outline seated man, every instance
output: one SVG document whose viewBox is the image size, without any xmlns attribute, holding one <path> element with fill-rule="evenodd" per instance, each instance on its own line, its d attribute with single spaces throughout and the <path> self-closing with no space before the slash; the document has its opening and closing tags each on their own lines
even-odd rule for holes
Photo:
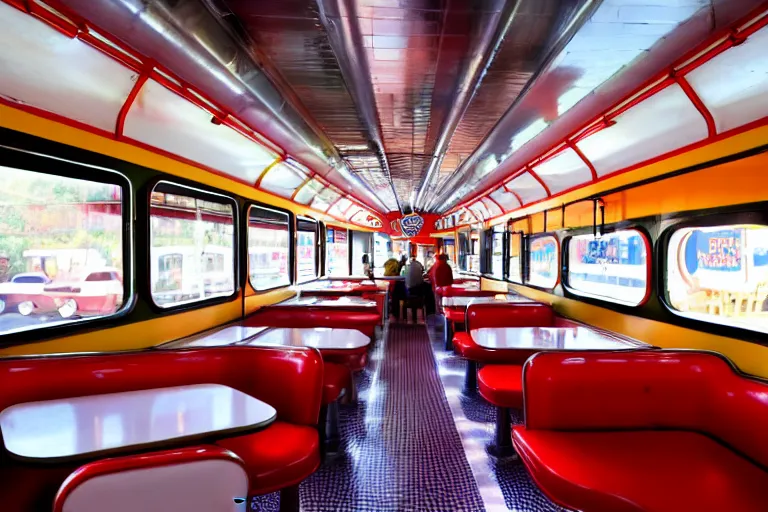
<svg viewBox="0 0 768 512">
<path fill-rule="evenodd" d="M 453 284 L 453 279 L 452 270 L 448 262 L 448 256 L 445 254 L 441 254 L 437 256 L 437 261 L 430 271 L 430 278 L 434 287 L 449 286 Z"/>
<path fill-rule="evenodd" d="M 424 278 L 423 280 L 424 269 L 421 263 L 417 260 L 415 255 L 412 255 L 410 261 L 405 269 L 405 277 L 406 293 L 409 295 L 424 295 L 423 290 Z"/>
</svg>

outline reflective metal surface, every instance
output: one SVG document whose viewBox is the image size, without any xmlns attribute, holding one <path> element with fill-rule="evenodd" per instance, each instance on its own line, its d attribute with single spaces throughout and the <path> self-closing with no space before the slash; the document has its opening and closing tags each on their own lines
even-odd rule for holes
<svg viewBox="0 0 768 512">
<path fill-rule="evenodd" d="M 225 11 L 218 9 L 216 4 L 204 0 L 59 0 L 101 29 L 120 39 L 136 50 L 166 67 L 187 82 L 199 88 L 245 123 L 256 128 L 289 153 L 348 192 L 352 192 L 377 210 L 386 211 L 390 210 L 369 188 L 366 183 L 347 171 L 335 146 L 313 119 L 280 84 L 279 76 L 270 74 L 266 61 L 255 51 L 246 51 L 243 39 L 245 35 L 238 32 L 236 24 L 230 24 Z"/>
</svg>

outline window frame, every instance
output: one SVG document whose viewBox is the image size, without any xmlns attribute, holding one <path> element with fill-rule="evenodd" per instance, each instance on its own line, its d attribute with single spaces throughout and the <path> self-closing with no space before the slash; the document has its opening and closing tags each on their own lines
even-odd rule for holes
<svg viewBox="0 0 768 512">
<path fill-rule="evenodd" d="M 527 255 L 526 248 L 526 234 L 522 231 L 509 231 L 509 223 L 507 227 L 505 244 L 506 252 L 506 256 L 504 262 L 504 280 L 509 283 L 520 285 L 525 285 L 525 268 Z M 511 279 L 511 270 L 509 261 L 511 253 L 512 239 L 513 235 L 520 235 L 520 244 L 519 251 L 520 257 L 519 267 L 520 282 Z"/>
<path fill-rule="evenodd" d="M 572 239 L 576 236 L 581 236 L 594 233 L 593 227 L 570 230 L 562 240 L 561 255 L 561 266 L 560 273 L 562 286 L 566 296 L 580 300 L 584 299 L 601 305 L 608 304 L 630 309 L 641 308 L 647 304 L 653 294 L 653 275 L 655 260 L 653 253 L 653 245 L 650 234 L 643 226 L 636 224 L 616 223 L 602 228 L 600 236 L 625 231 L 637 231 L 641 236 L 645 245 L 646 255 L 646 289 L 642 300 L 637 304 L 613 300 L 607 297 L 580 291 L 570 286 L 569 281 L 569 246 Z"/>
<path fill-rule="evenodd" d="M 508 275 L 508 248 L 509 234 L 506 224 L 497 224 L 484 231 L 485 244 L 480 249 L 486 253 L 481 259 L 485 261 L 486 268 L 487 272 L 483 273 L 483 277 L 489 279 L 499 281 L 505 281 Z M 493 273 L 493 241 L 494 235 L 500 234 L 502 238 L 501 273 L 500 277 Z M 498 227 L 504 228 L 499 231 L 494 230 Z"/>
<path fill-rule="evenodd" d="M 60 338 L 87 330 L 105 328 L 113 324 L 116 319 L 124 318 L 133 312 L 136 306 L 139 294 L 136 285 L 135 260 L 135 226 L 134 189 L 131 180 L 123 173 L 115 169 L 36 152 L 11 146 L 0 145 L 0 160 L 3 166 L 34 173 L 114 185 L 121 188 L 121 225 L 123 266 L 122 270 L 124 294 L 122 308 L 110 315 L 77 319 L 62 319 L 62 321 L 0 333 L 0 346 L 4 347 L 25 344 L 51 338 Z"/>
<path fill-rule="evenodd" d="M 561 284 L 562 276 L 562 244 L 556 232 L 552 231 L 526 236 L 524 245 L 525 249 L 524 254 L 525 258 L 524 267 L 525 272 L 523 276 L 524 285 L 532 288 L 548 292 L 552 292 Z M 531 252 L 530 248 L 532 243 L 537 240 L 545 237 L 550 237 L 554 239 L 556 244 L 556 248 L 555 252 L 557 259 L 556 270 L 557 268 L 557 277 L 555 283 L 550 287 L 544 287 L 530 282 L 531 265 L 529 259 Z"/>
<path fill-rule="evenodd" d="M 252 291 L 258 294 L 262 294 L 275 290 L 292 286 L 296 283 L 297 271 L 295 268 L 296 260 L 297 231 L 295 215 L 289 210 L 253 201 L 247 201 L 244 206 L 244 216 L 247 221 L 243 222 L 244 244 L 243 242 L 244 260 L 244 277 L 245 281 Z M 288 219 L 287 223 L 289 236 L 288 249 L 288 260 L 287 264 L 288 272 L 288 284 L 275 286 L 261 289 L 254 287 L 251 281 L 250 270 L 250 259 L 248 254 L 249 244 L 250 210 L 254 207 L 287 215 Z"/>
<path fill-rule="evenodd" d="M 768 227 L 768 202 L 728 207 L 675 213 L 663 217 L 658 224 L 659 230 L 655 260 L 658 270 L 655 281 L 657 299 L 662 305 L 661 309 L 666 317 L 662 321 L 698 331 L 746 341 L 768 347 L 766 333 L 731 324 L 712 322 L 683 314 L 670 304 L 667 297 L 666 286 L 668 269 L 669 243 L 673 234 L 680 229 L 723 225 L 746 224 L 762 224 Z"/>
<path fill-rule="evenodd" d="M 321 245 L 320 241 L 322 234 L 321 225 L 320 221 L 310 217 L 298 215 L 296 216 L 295 253 L 296 266 L 295 273 L 295 278 L 291 283 L 298 285 L 312 282 L 318 279 L 321 274 L 320 265 L 320 255 Z M 299 229 L 299 221 L 311 222 L 315 224 L 314 234 L 315 232 L 314 256 L 315 272 L 313 278 L 303 281 L 299 281 L 298 256 L 298 237 L 300 232 L 309 232 L 311 231 Z"/>
<path fill-rule="evenodd" d="M 240 229 L 240 207 L 236 198 L 221 191 L 203 186 L 186 180 L 166 176 L 150 180 L 145 187 L 144 199 L 146 203 L 145 240 L 144 238 L 145 248 L 144 261 L 146 273 L 143 285 L 143 291 L 146 295 L 146 301 L 151 309 L 158 314 L 170 314 L 233 301 L 239 296 L 241 288 L 240 267 L 240 241 L 239 237 Z M 164 182 L 172 188 L 180 189 L 179 195 L 185 195 L 184 190 L 191 191 L 193 197 L 199 199 L 222 203 L 230 203 L 233 210 L 233 255 L 234 277 L 234 289 L 232 294 L 225 296 L 200 299 L 166 307 L 159 306 L 154 300 L 152 293 L 151 258 L 151 196 L 156 187 Z"/>
</svg>

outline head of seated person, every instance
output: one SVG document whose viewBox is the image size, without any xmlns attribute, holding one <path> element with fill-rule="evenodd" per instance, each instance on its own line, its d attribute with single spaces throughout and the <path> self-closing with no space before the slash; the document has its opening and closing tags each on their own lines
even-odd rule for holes
<svg viewBox="0 0 768 512">
<path fill-rule="evenodd" d="M 394 258 L 389 258 L 384 264 L 384 277 L 393 277 L 399 275 L 400 268 L 398 260 Z"/>
</svg>

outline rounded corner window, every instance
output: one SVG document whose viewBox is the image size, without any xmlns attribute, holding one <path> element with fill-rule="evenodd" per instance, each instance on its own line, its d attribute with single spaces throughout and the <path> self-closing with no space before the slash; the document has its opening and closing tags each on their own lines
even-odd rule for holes
<svg viewBox="0 0 768 512">
<path fill-rule="evenodd" d="M 22 332 L 108 318 L 126 314 L 134 302 L 131 273 L 131 237 L 130 184 L 124 176 L 114 171 L 58 161 L 60 174 L 33 171 L 25 168 L 2 166 L 3 186 L 0 192 L 0 311 L 0 335 Z"/>
<path fill-rule="evenodd" d="M 149 270 L 152 302 L 161 309 L 170 309 L 209 300 L 221 299 L 235 295 L 236 289 L 236 251 L 235 222 L 236 202 L 228 197 L 164 181 L 156 183 L 150 195 L 150 216 Z"/>
<path fill-rule="evenodd" d="M 569 292 L 576 295 L 634 307 L 644 304 L 650 296 L 650 243 L 647 236 L 639 229 L 624 229 L 597 236 L 590 234 L 570 236 L 565 242 L 565 246 L 567 258 L 564 285 Z"/>
<path fill-rule="evenodd" d="M 290 216 L 287 212 L 251 204 L 248 209 L 248 265 L 249 281 L 252 288 L 257 291 L 265 291 L 291 285 L 290 258 Z"/>
<path fill-rule="evenodd" d="M 662 240 L 666 241 L 664 259 L 663 302 L 674 314 L 699 321 L 713 323 L 764 333 L 768 332 L 768 225 L 746 223 L 691 226 L 674 226 L 664 233 Z"/>
<path fill-rule="evenodd" d="M 528 264 L 529 274 L 526 284 L 532 285 L 541 288 L 552 289 L 557 286 L 559 279 L 559 244 L 557 238 L 552 235 L 543 235 L 530 240 L 528 255 Z"/>
</svg>

